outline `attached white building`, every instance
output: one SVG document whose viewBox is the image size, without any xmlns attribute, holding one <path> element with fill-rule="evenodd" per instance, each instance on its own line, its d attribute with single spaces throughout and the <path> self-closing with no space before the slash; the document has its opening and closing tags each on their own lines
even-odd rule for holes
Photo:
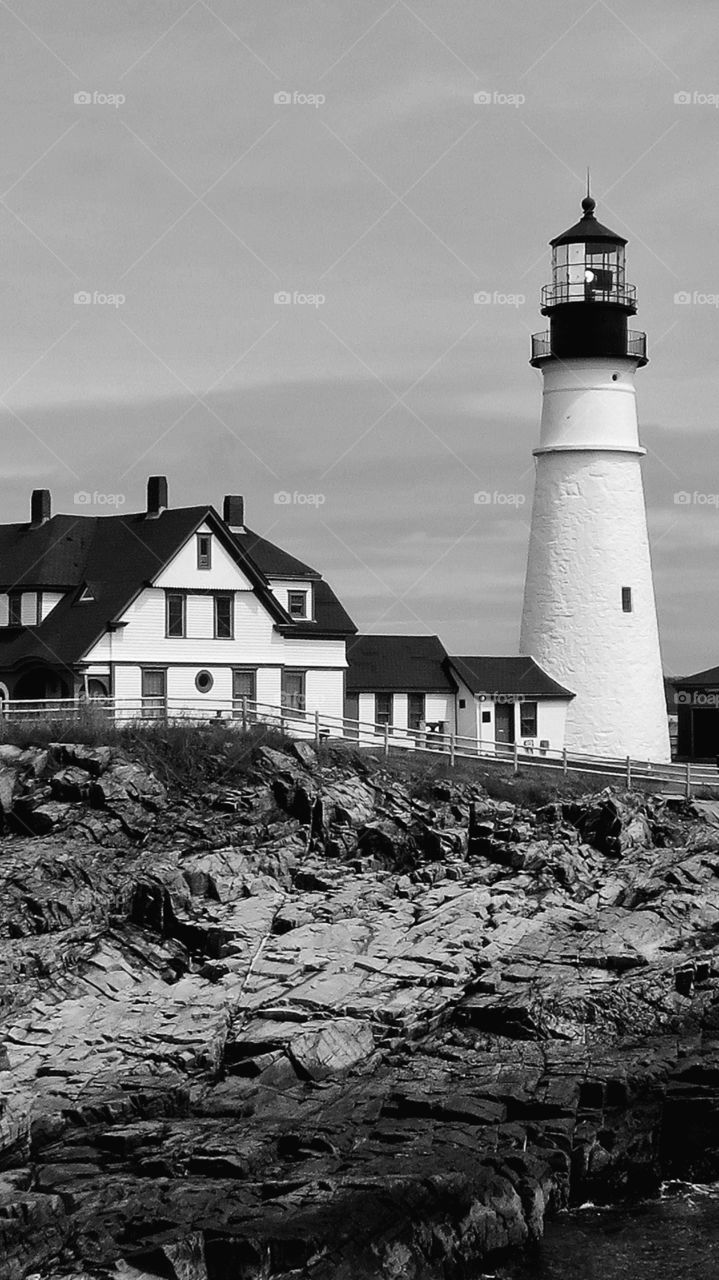
<svg viewBox="0 0 719 1280">
<path fill-rule="evenodd" d="M 565 744 L 565 729 L 568 707 L 574 695 L 551 678 L 533 659 L 519 656 L 503 657 L 466 657 L 449 657 L 449 670 L 457 688 L 457 733 L 489 747 L 496 743 L 509 748 L 517 744 L 522 752 L 543 754 L 562 750 Z"/>
<path fill-rule="evenodd" d="M 522 657 L 451 657 L 437 636 L 358 635 L 348 640 L 347 696 L 344 711 L 349 720 L 361 722 L 355 734 L 362 741 L 376 741 L 387 730 L 396 744 L 411 739 L 430 747 L 433 740 L 446 747 L 450 735 L 456 735 L 462 748 L 475 746 L 494 750 L 495 743 L 510 750 L 516 744 L 523 753 L 560 752 L 563 748 L 567 709 L 573 694 L 548 676 L 533 659 Z"/>
<path fill-rule="evenodd" d="M 344 704 L 345 640 L 357 630 L 322 575 L 245 527 L 242 498 L 225 497 L 222 519 L 209 505 L 169 510 L 166 478 L 150 477 L 146 512 L 108 516 L 51 515 L 48 490 L 33 493 L 30 524 L 0 526 L 0 698 L 25 699 L 108 695 L 132 701 L 143 714 L 175 711 L 181 704 L 206 706 L 211 717 L 220 705 L 236 714 L 246 700 L 342 717 Z"/>
<path fill-rule="evenodd" d="M 360 721 L 356 736 L 362 741 L 371 741 L 384 733 L 384 725 L 395 741 L 421 737 L 423 741 L 455 732 L 455 686 L 446 668 L 447 654 L 437 636 L 357 635 L 347 641 L 348 670 L 345 714 L 350 722 Z"/>
</svg>

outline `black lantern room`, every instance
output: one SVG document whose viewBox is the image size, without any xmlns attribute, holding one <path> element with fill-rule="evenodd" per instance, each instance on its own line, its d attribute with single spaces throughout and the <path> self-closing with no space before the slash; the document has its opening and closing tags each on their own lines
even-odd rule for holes
<svg viewBox="0 0 719 1280">
<path fill-rule="evenodd" d="M 532 364 L 536 366 L 548 359 L 566 359 L 599 356 L 628 356 L 636 359 L 638 365 L 647 364 L 645 333 L 628 329 L 628 318 L 636 313 L 636 289 L 625 280 L 625 239 L 598 222 L 594 215 L 595 201 L 589 194 L 582 201 L 583 215 L 579 222 L 552 241 L 552 282 L 542 288 L 542 314 L 549 317 L 550 327 L 547 332 L 532 336 Z"/>
</svg>

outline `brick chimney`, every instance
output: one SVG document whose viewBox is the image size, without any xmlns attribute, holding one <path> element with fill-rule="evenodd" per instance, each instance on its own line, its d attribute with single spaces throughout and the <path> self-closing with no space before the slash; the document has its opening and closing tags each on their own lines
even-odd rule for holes
<svg viewBox="0 0 719 1280">
<path fill-rule="evenodd" d="M 31 528 L 39 527 L 51 518 L 51 494 L 49 489 L 39 489 L 32 491 L 31 499 Z"/>
<path fill-rule="evenodd" d="M 223 502 L 223 520 L 231 529 L 244 529 L 244 497 L 236 495 L 225 495 Z"/>
<path fill-rule="evenodd" d="M 166 476 L 150 476 L 147 482 L 147 518 L 157 518 L 168 506 L 168 485 Z"/>
</svg>

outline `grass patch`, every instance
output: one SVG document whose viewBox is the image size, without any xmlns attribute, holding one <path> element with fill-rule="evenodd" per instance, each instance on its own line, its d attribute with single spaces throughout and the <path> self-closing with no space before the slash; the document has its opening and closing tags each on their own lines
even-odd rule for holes
<svg viewBox="0 0 719 1280">
<path fill-rule="evenodd" d="M 197 792 L 220 786 L 233 787 L 238 785 L 254 770 L 261 746 L 283 751 L 289 746 L 291 739 L 274 726 L 261 724 L 251 725 L 245 730 L 239 727 L 229 727 L 226 720 L 207 725 L 176 723 L 129 726 L 119 731 L 119 740 L 126 753 L 153 771 L 170 790 L 179 788 Z"/>
<path fill-rule="evenodd" d="M 620 793 L 626 790 L 624 779 L 601 773 L 564 773 L 562 769 L 545 765 L 532 767 L 520 766 L 516 775 L 510 762 L 458 759 L 452 767 L 446 754 L 418 754 L 398 750 L 385 757 L 378 749 L 355 748 L 351 755 L 366 768 L 369 764 L 406 786 L 417 799 L 431 799 L 432 786 L 454 781 L 470 786 L 474 784 L 493 799 L 505 800 L 532 810 L 555 801 L 570 800 L 599 793 L 609 788 Z M 631 792 L 649 794 L 681 790 L 680 786 L 665 782 L 644 780 L 632 783 Z"/>
<path fill-rule="evenodd" d="M 79 708 L 77 714 L 66 718 L 46 718 L 25 716 L 17 720 L 0 719 L 0 743 L 16 746 L 21 748 L 44 747 L 53 742 L 72 742 L 95 746 L 112 745 L 117 742 L 120 731 L 115 725 L 113 719 L 98 707 L 90 705 Z"/>
<path fill-rule="evenodd" d="M 76 716 L 66 719 L 24 719 L 20 721 L 0 721 L 0 742 L 26 749 L 46 747 L 53 743 L 78 743 L 90 746 L 110 746 L 149 769 L 171 790 L 203 791 L 211 787 L 236 785 L 252 771 L 256 763 L 259 749 L 264 746 L 285 750 L 292 740 L 274 726 L 261 724 L 251 725 L 245 731 L 235 722 L 217 720 L 206 724 L 158 721 L 118 725 L 98 707 L 82 707 Z"/>
</svg>

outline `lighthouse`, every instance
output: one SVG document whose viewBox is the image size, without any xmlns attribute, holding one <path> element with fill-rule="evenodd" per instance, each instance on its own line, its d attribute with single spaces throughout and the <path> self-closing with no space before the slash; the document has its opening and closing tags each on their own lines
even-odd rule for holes
<svg viewBox="0 0 719 1280">
<path fill-rule="evenodd" d="M 549 330 L 533 335 L 531 364 L 543 374 L 543 401 L 539 446 L 535 449 L 536 477 L 519 649 L 575 694 L 568 711 L 565 742 L 569 751 L 660 762 L 671 759 L 642 477 L 635 390 L 635 371 L 647 363 L 645 334 L 627 327 L 636 310 L 636 290 L 625 278 L 625 240 L 595 219 L 595 201 L 587 193 L 580 221 L 552 241 L 552 279 L 542 290 L 542 314 L 549 318 Z"/>
</svg>

